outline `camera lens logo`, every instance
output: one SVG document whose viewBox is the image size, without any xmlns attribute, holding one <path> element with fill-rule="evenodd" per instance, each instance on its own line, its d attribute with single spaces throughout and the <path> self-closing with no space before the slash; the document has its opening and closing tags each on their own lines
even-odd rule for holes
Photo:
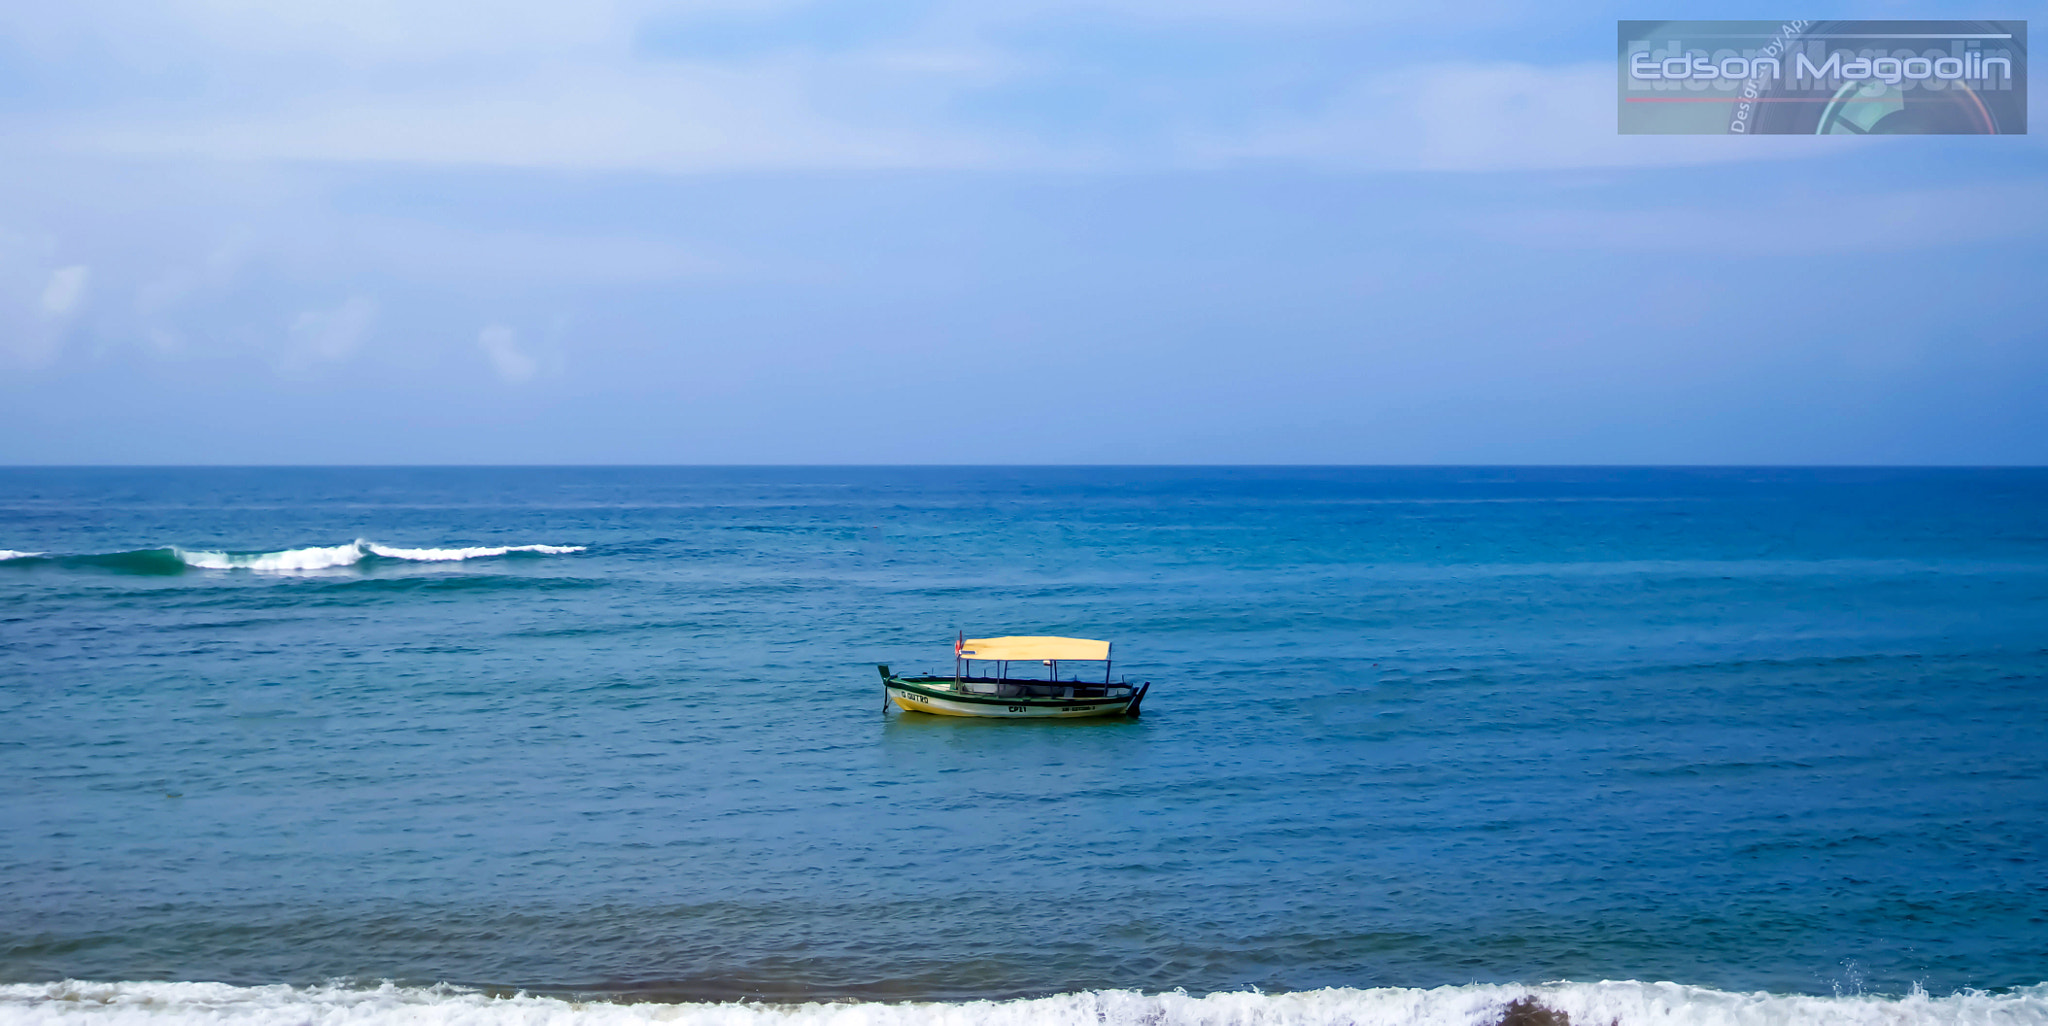
<svg viewBox="0 0 2048 1026">
<path fill-rule="evenodd" d="M 1831 135 L 1949 134 L 2024 134 L 2026 130 L 2026 23 L 1942 21 L 1791 21 L 1787 22 L 1618 22 L 1618 129 L 1623 134 L 1808 134 Z"/>
</svg>

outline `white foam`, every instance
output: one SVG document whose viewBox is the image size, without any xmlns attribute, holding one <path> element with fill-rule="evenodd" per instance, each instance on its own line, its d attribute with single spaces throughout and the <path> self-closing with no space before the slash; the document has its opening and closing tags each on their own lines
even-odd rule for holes
<svg viewBox="0 0 2048 1026">
<path fill-rule="evenodd" d="M 31 552 L 6 549 L 0 549 L 0 561 L 36 557 L 45 554 L 41 552 Z"/>
<path fill-rule="evenodd" d="M 321 570 L 355 565 L 368 555 L 408 561 L 443 562 L 502 556 L 510 553 L 567 554 L 585 551 L 584 547 L 539 544 L 456 548 L 397 548 L 359 539 L 350 544 L 245 554 L 216 551 L 174 549 L 180 559 L 189 566 L 205 569 L 268 571 L 278 572 Z"/>
<path fill-rule="evenodd" d="M 585 551 L 584 547 L 537 544 L 509 546 L 446 548 L 424 548 L 412 549 L 391 547 L 365 541 L 356 543 L 379 557 L 418 561 L 452 561 L 501 556 L 516 552 L 525 552 L 545 554 L 569 554 Z"/>
<path fill-rule="evenodd" d="M 284 550 L 276 552 L 245 554 L 210 551 L 175 550 L 182 561 L 191 567 L 207 569 L 245 569 L 255 571 L 300 571 L 326 569 L 353 565 L 363 558 L 364 553 L 360 545 L 352 543 L 345 545 Z"/>
<path fill-rule="evenodd" d="M 1015 1001 L 800 1004 L 581 1002 L 523 995 L 499 999 L 456 987 L 236 986 L 213 983 L 65 981 L 0 986 L 0 1026 L 80 1022 L 269 1026 L 404 1023 L 455 1026 L 554 1026 L 670 1023 L 712 1026 L 1013 1026 L 1225 1026 L 1230 1023 L 1263 1026 L 1491 1026 L 1511 1001 L 1527 997 L 1568 1015 L 1579 1026 L 1694 1026 L 1790 1026 L 1914 1026 L 1925 1023 L 2019 1026 L 2048 1023 L 2048 983 L 2000 995 L 1965 992 L 1938 998 L 1917 992 L 1904 997 L 1856 996 L 1827 997 L 1726 992 L 1669 983 L 1607 982 L 1594 984 L 1476 985 L 1430 989 L 1333 989 L 1285 994 L 1221 993 L 1198 998 L 1182 993 L 1147 994 L 1131 991 L 1094 991 Z"/>
</svg>

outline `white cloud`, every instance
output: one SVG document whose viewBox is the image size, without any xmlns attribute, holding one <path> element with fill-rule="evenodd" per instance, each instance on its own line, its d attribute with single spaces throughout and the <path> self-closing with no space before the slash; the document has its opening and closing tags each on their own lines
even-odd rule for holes
<svg viewBox="0 0 2048 1026">
<path fill-rule="evenodd" d="M 0 367 L 33 369 L 54 363 L 84 302 L 90 272 L 86 265 L 54 266 L 55 239 L 0 232 Z"/>
<path fill-rule="evenodd" d="M 172 356 L 186 351 L 188 334 L 180 325 L 180 314 L 190 313 L 190 308 L 220 298 L 234 285 L 244 265 L 252 258 L 256 239 L 247 229 L 236 229 L 207 246 L 204 257 L 170 266 L 145 279 L 136 289 L 135 308 L 142 337 L 158 356 Z"/>
<path fill-rule="evenodd" d="M 793 27 L 802 41 L 802 28 L 828 6 L 811 0 L 585 0 L 572 4 L 533 0 L 196 0 L 98 0 L 90 5 L 22 4 L 0 8 L 0 33 L 46 51 L 107 54 L 131 65 L 156 66 L 205 49 L 240 60 L 333 61 L 348 67 L 561 54 L 571 52 L 628 55 L 649 24 L 687 32 L 698 25 Z M 1344 0 L 1011 0 L 1000 5 L 956 0 L 923 5 L 921 17 L 905 24 L 882 13 L 876 22 L 894 27 L 896 37 L 968 37 L 1078 22 L 1092 26 L 1123 24 L 1142 29 L 1170 25 L 1286 28 L 1435 20 L 1434 10 L 1392 5 L 1363 5 Z M 1484 0 L 1461 12 L 1459 24 L 1493 23 L 1527 13 L 1519 0 Z M 842 22 L 828 11 L 822 20 Z"/>
<path fill-rule="evenodd" d="M 1774 196 L 1745 205 L 1713 204 L 1672 205 L 1631 210 L 1527 208 L 1501 210 L 1465 219 L 1465 227 L 1475 234 L 1531 247 L 1754 256 L 1839 253 L 1895 253 L 1925 248 L 1980 244 L 2041 236 L 2048 231 L 2048 193 L 2038 181 L 1978 184 L 1967 188 L 1834 191 L 1820 195 Z"/>
<path fill-rule="evenodd" d="M 1103 25 L 1131 32 L 1257 33 L 1268 45 L 1338 25 L 1361 27 L 1417 15 L 1329 1 L 1022 0 L 1014 5 L 935 4 L 910 21 L 833 45 L 819 42 L 803 28 L 820 17 L 803 5 L 609 0 L 577 5 L 467 1 L 274 4 L 243 0 L 175 0 L 167 5 L 134 5 L 132 24 L 101 18 L 82 28 L 60 14 L 16 17 L 68 26 L 138 67 L 174 51 L 208 63 L 192 94 L 107 87 L 96 104 L 13 125 L 14 137 L 77 152 L 262 161 L 320 161 L 476 165 L 672 173 L 776 169 L 1146 169 L 1281 162 L 1360 169 L 1499 170 L 1688 164 L 1839 151 L 1840 145 L 1749 139 L 1617 136 L 1611 64 L 1544 65 L 1505 62 L 1420 65 L 1343 82 L 1352 64 L 1277 67 L 1269 56 L 1209 66 L 1192 53 L 1158 80 L 1152 63 L 1130 72 L 1084 44 Z M 1129 129 L 1106 139 L 1079 120 L 1067 135 L 1034 130 L 989 113 L 1051 105 L 1022 121 L 1042 125 L 1064 101 L 1032 99 L 1079 83 L 1102 90 L 1101 104 Z M 702 24 L 744 25 L 754 43 L 728 55 L 663 55 L 645 33 L 686 38 Z M 1383 67 L 1401 55 L 1391 34 L 1383 51 L 1359 54 L 1359 65 Z M 1527 12 L 1505 0 L 1473 15 L 1492 22 Z M 1317 89 L 1331 99 L 1304 109 L 1298 96 Z M 1057 41 L 1070 30 L 1082 43 L 1070 54 Z"/>
<path fill-rule="evenodd" d="M 305 225 L 302 235 L 319 240 L 318 247 L 297 249 L 287 258 L 307 265 L 309 272 L 339 262 L 405 276 L 408 280 L 473 282 L 482 279 L 578 284 L 664 282 L 736 270 L 735 261 L 703 255 L 694 249 L 666 240 L 623 236 L 459 228 L 418 220 L 356 216 Z"/>
<path fill-rule="evenodd" d="M 54 318 L 69 315 L 84 298 L 89 270 L 85 265 L 74 265 L 53 270 L 42 294 L 41 304 L 44 315 Z"/>
<path fill-rule="evenodd" d="M 478 344 L 501 379 L 509 383 L 519 383 L 531 379 L 538 369 L 537 361 L 522 351 L 516 344 L 516 334 L 512 328 L 502 325 L 489 325 L 479 333 Z"/>
<path fill-rule="evenodd" d="M 1250 100 L 1237 110 L 1214 110 L 1165 90 L 1127 99 L 1139 129 L 1118 140 L 1037 137 L 963 119 L 952 110 L 991 85 L 1057 78 L 1061 71 L 965 50 L 896 49 L 849 55 L 785 54 L 728 62 L 543 61 L 505 78 L 456 77 L 429 85 L 327 88 L 279 99 L 71 121 L 49 131 L 56 146 L 85 152 L 266 161 L 341 161 L 685 173 L 780 169 L 1153 169 L 1281 162 L 1359 170 L 1493 171 L 1686 165 L 1841 153 L 1856 140 L 1681 136 L 1622 136 L 1616 132 L 1613 69 L 1604 62 L 1551 66 L 1507 62 L 1422 65 L 1360 78 L 1312 109 L 1277 114 Z"/>
<path fill-rule="evenodd" d="M 1003 162 L 1000 147 L 881 110 L 823 112 L 826 96 L 884 92 L 952 74 L 927 64 L 865 78 L 852 67 L 821 67 L 814 61 L 778 58 L 746 64 L 654 66 L 638 64 L 565 63 L 529 70 L 509 78 L 394 89 L 327 89 L 266 103 L 211 106 L 179 112 L 151 111 L 54 128 L 54 143 L 70 150 L 144 156 L 191 156 L 245 160 L 313 160 L 683 172 L 765 169 L 873 169 L 993 166 Z"/>
<path fill-rule="evenodd" d="M 929 115 L 958 95 L 959 86 L 999 75 L 984 47 L 924 44 L 915 33 L 854 50 L 827 52 L 795 42 L 722 58 L 676 59 L 649 52 L 642 33 L 662 23 L 686 32 L 703 18 L 760 22 L 772 38 L 776 8 L 806 5 L 717 0 L 682 3 L 612 0 L 570 5 L 472 0 L 280 4 L 238 0 L 174 0 L 166 4 L 130 4 L 126 17 L 49 12 L 0 14 L 0 38 L 41 37 L 36 54 L 72 53 L 64 68 L 111 64 L 95 81 L 94 101 L 37 116 L 17 113 L 8 126 L 15 142 L 77 153 L 257 160 L 362 161 L 675 172 L 770 168 L 880 168 L 976 166 L 990 163 L 989 147 Z M 166 61 L 191 64 L 172 89 L 157 83 Z"/>
<path fill-rule="evenodd" d="M 1554 66 L 1501 62 L 1420 65 L 1363 78 L 1314 111 L 1257 125 L 1238 133 L 1219 133 L 1190 140 L 1189 151 L 1212 163 L 1280 160 L 1363 170 L 1500 171 L 1684 165 L 1824 155 L 1841 152 L 1852 140 L 1777 137 L 1625 136 L 1617 134 L 1614 67 L 1604 62 Z"/>
<path fill-rule="evenodd" d="M 129 65 L 156 66 L 200 50 L 243 58 L 333 58 L 352 65 L 399 60 L 443 60 L 452 55 L 501 54 L 603 44 L 654 4 L 597 0 L 568 4 L 483 0 L 311 0 L 283 3 L 272 0 L 100 0 L 80 5 L 12 5 L 0 10 L 0 30 L 12 38 L 32 41 L 38 49 L 102 54 Z"/>
<path fill-rule="evenodd" d="M 289 329 L 289 343 L 282 360 L 281 368 L 293 372 L 302 372 L 324 363 L 344 362 L 354 355 L 373 327 L 379 310 L 378 304 L 372 298 L 356 296 L 331 309 L 303 311 L 295 317 Z"/>
</svg>

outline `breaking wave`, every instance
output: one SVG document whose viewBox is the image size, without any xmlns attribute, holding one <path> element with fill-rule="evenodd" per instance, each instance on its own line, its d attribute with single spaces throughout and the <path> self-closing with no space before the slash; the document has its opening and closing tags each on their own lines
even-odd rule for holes
<svg viewBox="0 0 2048 1026">
<path fill-rule="evenodd" d="M 584 551 L 586 547 L 537 544 L 513 546 L 408 549 L 385 546 L 359 540 L 358 545 L 366 547 L 371 554 L 386 558 L 414 561 L 455 561 L 502 556 L 523 553 L 542 555 L 571 554 Z"/>
<path fill-rule="evenodd" d="M 382 560 L 402 562 L 450 562 L 499 557 L 562 555 L 583 552 L 586 547 L 542 544 L 432 548 L 400 548 L 360 539 L 348 544 L 256 552 L 187 549 L 176 546 L 111 553 L 52 556 L 46 553 L 0 550 L 0 561 L 12 566 L 56 565 L 142 574 L 172 574 L 194 569 L 269 572 L 298 572 L 350 567 Z"/>
<path fill-rule="evenodd" d="M 359 543 L 327 547 L 312 547 L 271 552 L 249 553 L 236 553 L 217 551 L 172 550 L 186 566 L 204 569 L 244 569 L 258 571 L 297 571 L 326 569 L 355 565 L 365 557 L 367 550 Z"/>
<path fill-rule="evenodd" d="M 1761 1026 L 1784 1023 L 1859 1026 L 1965 1023 L 1998 1026 L 2048 1023 L 2048 983 L 1997 994 L 1970 991 L 1944 996 L 1812 996 L 1730 992 L 1666 983 L 1621 982 L 1322 990 L 1279 994 L 1092 991 L 1032 999 L 960 1002 L 634 1003 L 528 995 L 497 996 L 459 987 L 237 986 L 215 983 L 145 982 L 66 982 L 0 985 L 0 1025 L 61 1022 L 190 1024 L 413 1023 L 446 1024 L 677 1024 L 849 1026 L 1067 1026 L 1170 1026 L 1392 1024 L 1407 1026 L 1634 1026 Z"/>
</svg>

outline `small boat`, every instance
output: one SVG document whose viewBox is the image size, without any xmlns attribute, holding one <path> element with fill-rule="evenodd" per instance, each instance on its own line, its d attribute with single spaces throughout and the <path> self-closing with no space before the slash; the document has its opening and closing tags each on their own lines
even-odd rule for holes
<svg viewBox="0 0 2048 1026">
<path fill-rule="evenodd" d="M 905 711 L 956 716 L 1008 718 L 1070 718 L 1137 715 L 1151 682 L 1138 685 L 1110 679 L 1110 642 L 1066 637 L 1022 636 L 969 639 L 956 636 L 954 675 L 894 675 L 886 664 L 878 667 L 885 689 L 885 712 L 891 702 Z M 1061 662 L 1102 663 L 1101 681 L 1095 681 L 1091 666 L 1088 680 L 1059 678 Z M 1045 667 L 1045 678 L 1010 676 L 1013 663 L 1037 664 Z M 981 675 L 976 675 L 976 662 L 981 663 Z"/>
</svg>

